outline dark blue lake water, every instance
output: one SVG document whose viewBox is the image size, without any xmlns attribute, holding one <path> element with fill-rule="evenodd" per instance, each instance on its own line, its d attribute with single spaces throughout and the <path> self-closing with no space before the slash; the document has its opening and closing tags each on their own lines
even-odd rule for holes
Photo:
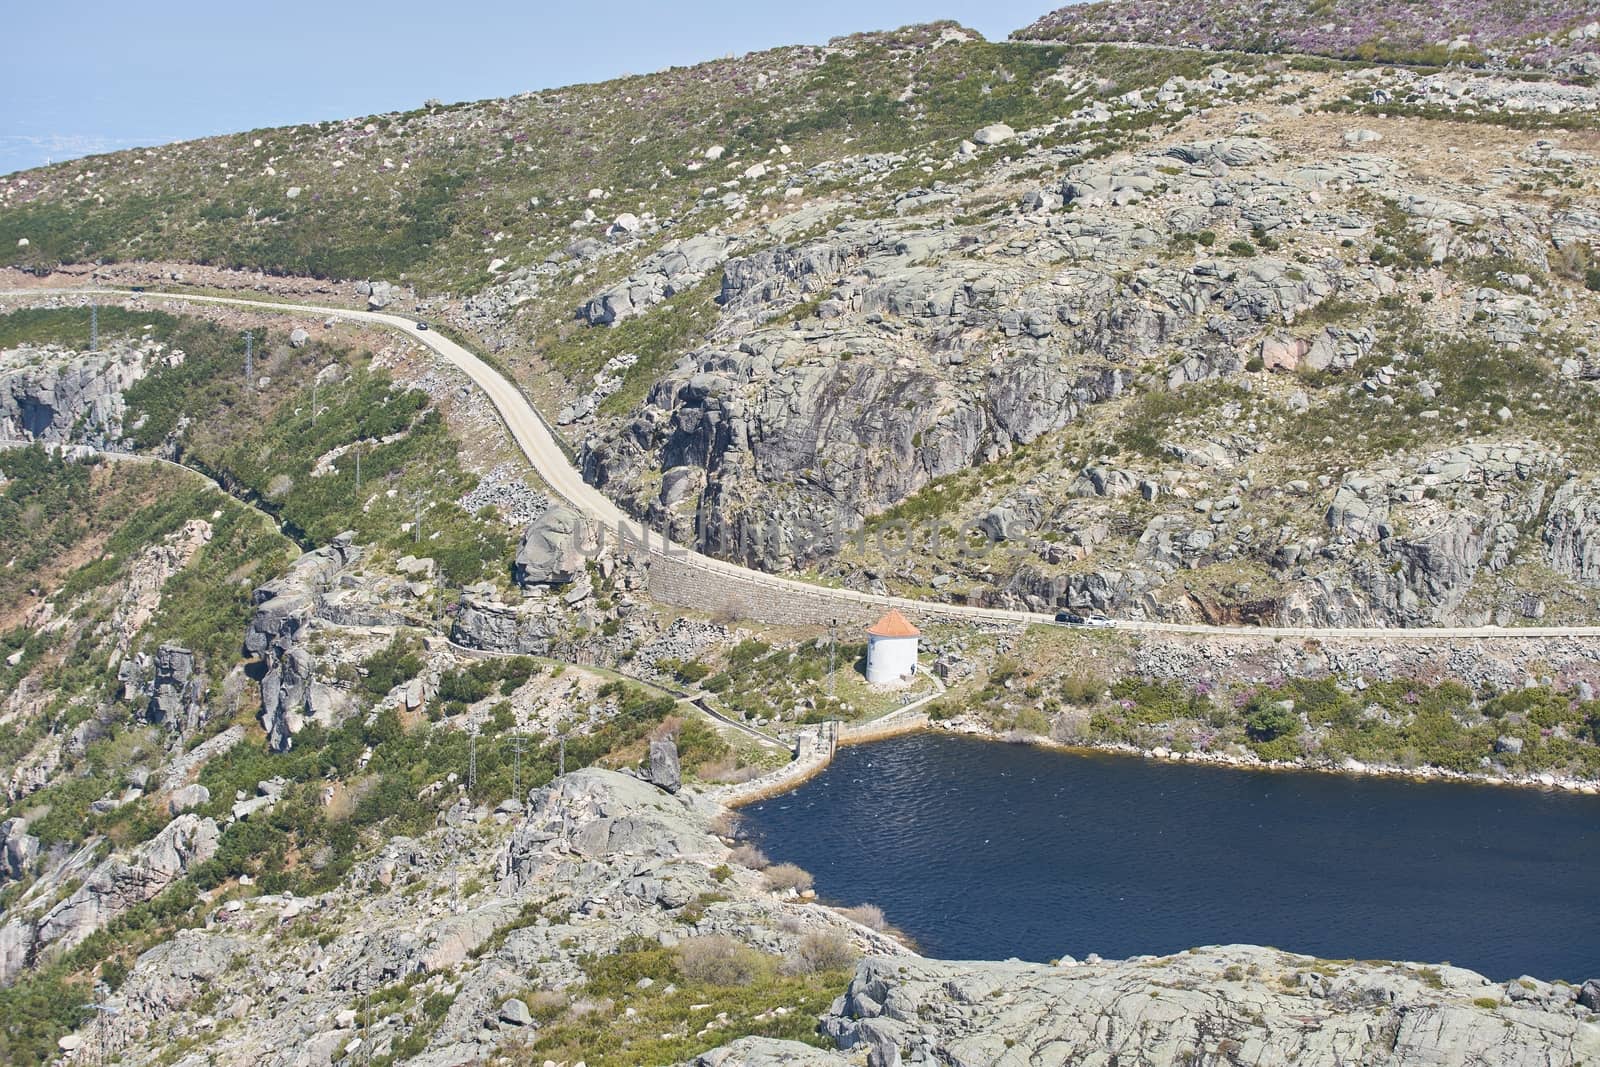
<svg viewBox="0 0 1600 1067">
<path fill-rule="evenodd" d="M 744 808 L 746 829 L 774 861 L 793 861 L 815 874 L 818 894 L 835 903 L 875 903 L 930 956 L 961 959 L 1164 954 L 1206 944 L 1253 943 L 1326 957 L 1451 962 L 1502 980 L 1522 975 L 1579 980 L 1600 974 L 1600 799 L 1503 788 L 1308 774 L 1252 772 L 1069 753 L 924 733 L 841 751 L 831 768 L 790 794 Z"/>
</svg>

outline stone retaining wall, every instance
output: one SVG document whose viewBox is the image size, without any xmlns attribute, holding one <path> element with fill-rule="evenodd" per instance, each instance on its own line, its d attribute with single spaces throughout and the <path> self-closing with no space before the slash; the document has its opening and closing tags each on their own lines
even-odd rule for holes
<svg viewBox="0 0 1600 1067">
<path fill-rule="evenodd" d="M 929 726 L 930 720 L 925 712 L 918 711 L 910 714 L 886 716 L 880 719 L 861 723 L 844 724 L 839 731 L 838 746 L 868 743 L 922 731 Z"/>
<path fill-rule="evenodd" d="M 701 611 L 711 615 L 750 620 L 777 625 L 828 625 L 832 623 L 871 625 L 883 612 L 869 604 L 833 597 L 821 588 L 814 592 L 772 587 L 756 577 L 705 571 L 679 555 L 669 555 L 652 550 L 646 558 L 650 596 L 657 602 Z"/>
<path fill-rule="evenodd" d="M 1476 691 L 1507 691 L 1531 684 L 1600 692 L 1600 637 L 1424 639 L 1389 640 L 1382 638 L 1287 639 L 1275 640 L 1232 634 L 1211 637 L 1139 633 L 1127 657 L 1106 657 L 1106 670 L 1093 670 L 1110 678 L 1128 674 L 1192 682 L 1269 683 L 1279 679 L 1334 677 L 1349 683 L 1405 680 L 1434 684 L 1452 679 Z"/>
<path fill-rule="evenodd" d="M 830 721 L 802 729 L 798 735 L 793 761 L 776 770 L 750 781 L 720 788 L 710 794 L 712 798 L 727 807 L 737 807 L 789 791 L 820 772 L 830 764 L 839 744 L 839 723 Z"/>
</svg>

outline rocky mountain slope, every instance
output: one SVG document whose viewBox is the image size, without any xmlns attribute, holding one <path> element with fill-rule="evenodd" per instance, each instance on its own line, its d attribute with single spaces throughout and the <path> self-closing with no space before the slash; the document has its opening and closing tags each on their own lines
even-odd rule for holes
<svg viewBox="0 0 1600 1067">
<path fill-rule="evenodd" d="M 1034 965 L 924 961 L 870 926 L 786 889 L 776 868 L 756 871 L 710 827 L 711 807 L 612 772 L 584 770 L 529 795 L 529 810 L 452 808 L 444 827 L 418 838 L 395 838 L 330 891 L 309 897 L 274 892 L 206 908 L 204 922 L 141 954 L 121 984 L 114 1014 L 100 1015 L 67 1044 L 127 1062 L 322 1064 L 350 1059 L 438 1065 L 484 1061 L 735 1065 L 1061 1062 L 1061 1057 L 1107 1055 L 1139 1065 L 1195 1062 L 1346 1063 L 1577 1064 L 1600 1054 L 1596 991 L 1523 979 L 1498 985 L 1462 968 L 1320 960 L 1252 947 L 1207 948 L 1172 957 Z M 846 969 L 862 952 L 871 956 L 850 976 Z"/>
<path fill-rule="evenodd" d="M 1370 71 L 1242 73 L 1217 63 L 1204 77 L 1121 94 L 991 147 L 922 160 L 971 174 L 895 197 L 890 218 L 843 220 L 822 234 L 727 261 L 712 340 L 672 366 L 625 416 L 593 416 L 584 451 L 585 472 L 637 512 L 714 551 L 774 570 L 809 565 L 850 584 L 1000 605 L 1189 620 L 1403 625 L 1591 617 L 1594 599 L 1586 573 L 1592 328 L 1600 319 L 1591 264 L 1593 241 L 1592 132 L 1568 143 L 1443 120 L 1353 115 L 1349 101 L 1462 100 L 1493 91 L 1494 77 Z M 1137 123 L 1137 137 L 1108 132 Z"/>
<path fill-rule="evenodd" d="M 1600 75 L 1600 25 L 1591 6 L 1558 0 L 1467 3 L 1444 11 L 1433 5 L 1390 5 L 1361 0 L 1339 5 L 1282 0 L 1260 4 L 1220 3 L 1185 9 L 1164 0 L 1104 0 L 1061 9 L 1012 34 L 1018 40 L 1125 42 L 1194 48 L 1313 54 L 1373 62 L 1455 63 L 1549 69 L 1577 75 Z"/>
<path fill-rule="evenodd" d="M 1188 620 L 1404 625 L 1587 619 L 1592 612 L 1590 407 L 1600 224 L 1592 175 L 1600 91 L 1562 63 L 1596 49 L 1576 9 L 1527 11 L 1539 41 L 1561 30 L 1547 73 L 1510 75 L 1465 66 L 1400 68 L 1223 49 L 1265 47 L 1220 5 L 1212 13 L 1233 35 L 1158 48 L 1096 26 L 1171 24 L 1131 4 L 1059 12 L 1023 32 L 1029 43 L 989 44 L 948 23 L 783 50 L 597 87 L 116 155 L 4 180 L 0 253 L 34 271 L 88 256 L 127 255 L 115 235 L 139 232 L 141 254 L 318 273 L 383 272 L 418 288 L 417 306 L 474 332 L 555 416 L 589 476 L 637 514 L 710 551 L 770 569 L 809 568 L 849 585 L 992 604 Z M 1485 47 L 1532 64 L 1506 10 L 1470 20 Z M 287 252 L 315 229 L 318 249 L 365 250 L 372 262 L 310 262 Z M 168 197 L 158 232 L 111 223 L 152 196 Z M 1283 33 L 1315 23 L 1308 8 L 1271 13 Z M 1350 34 L 1375 22 L 1365 8 L 1341 12 Z M 75 246 L 53 239 L 57 217 L 75 219 Z M 1413 10 L 1406 33 L 1445 32 Z M 1307 52 L 1361 51 L 1306 38 Z M 431 229 L 405 237 L 411 215 Z M 1411 39 L 1385 22 L 1384 41 Z"/>
<path fill-rule="evenodd" d="M 927 599 L 1185 621 L 1389 626 L 1594 623 L 1600 602 L 1600 355 L 1600 104 L 1591 13 L 1559 3 L 1437 8 L 1217 3 L 1198 13 L 1129 1 L 1064 9 L 996 44 L 949 22 L 787 48 L 598 85 L 118 153 L 0 178 L 0 289 L 17 289 L 0 327 L 0 1062 L 151 1063 L 740 1063 L 1353 1062 L 1578 1063 L 1597 1057 L 1596 987 L 1485 979 L 1447 966 L 1315 960 L 1236 945 L 1158 959 L 1042 965 L 923 961 L 870 910 L 845 915 L 806 896 L 807 877 L 742 845 L 712 790 L 774 766 L 822 720 L 863 718 L 895 707 L 824 634 L 661 609 L 639 564 L 588 543 L 576 516 L 539 490 L 480 393 L 414 342 L 329 319 L 186 305 L 139 292 L 102 302 L 93 352 L 81 285 L 224 290 L 414 313 L 481 348 L 542 406 L 591 482 L 674 538 L 758 567 Z M 1214 759 L 1388 766 L 1593 786 L 1600 715 L 1588 645 L 1406 646 L 1158 640 L 1048 626 L 1026 633 L 928 627 L 928 659 L 952 690 L 931 712 L 962 727 Z"/>
</svg>

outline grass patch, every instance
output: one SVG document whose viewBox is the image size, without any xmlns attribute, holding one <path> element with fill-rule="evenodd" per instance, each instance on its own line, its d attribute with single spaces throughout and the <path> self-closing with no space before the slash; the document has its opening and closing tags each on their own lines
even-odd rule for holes
<svg viewBox="0 0 1600 1067">
<path fill-rule="evenodd" d="M 688 954 L 636 939 L 627 943 L 614 955 L 585 960 L 586 981 L 569 1007 L 542 1027 L 519 1062 L 538 1063 L 546 1059 L 574 1062 L 580 1058 L 594 1067 L 631 1067 L 635 1064 L 684 1062 L 710 1049 L 745 1036 L 763 1036 L 827 1047 L 816 1031 L 816 1019 L 848 985 L 850 971 L 841 968 L 805 974 L 784 974 L 778 960 L 732 942 L 693 948 Z M 652 979 L 646 990 L 637 988 L 642 978 Z"/>
</svg>

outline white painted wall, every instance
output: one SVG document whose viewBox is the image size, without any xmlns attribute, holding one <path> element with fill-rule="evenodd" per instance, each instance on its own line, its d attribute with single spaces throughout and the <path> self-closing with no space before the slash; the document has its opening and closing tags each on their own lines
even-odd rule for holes
<svg viewBox="0 0 1600 1067">
<path fill-rule="evenodd" d="M 867 657 L 867 680 L 873 684 L 890 683 L 902 680 L 912 675 L 915 669 L 918 653 L 918 637 L 882 637 L 869 635 Z"/>
</svg>

